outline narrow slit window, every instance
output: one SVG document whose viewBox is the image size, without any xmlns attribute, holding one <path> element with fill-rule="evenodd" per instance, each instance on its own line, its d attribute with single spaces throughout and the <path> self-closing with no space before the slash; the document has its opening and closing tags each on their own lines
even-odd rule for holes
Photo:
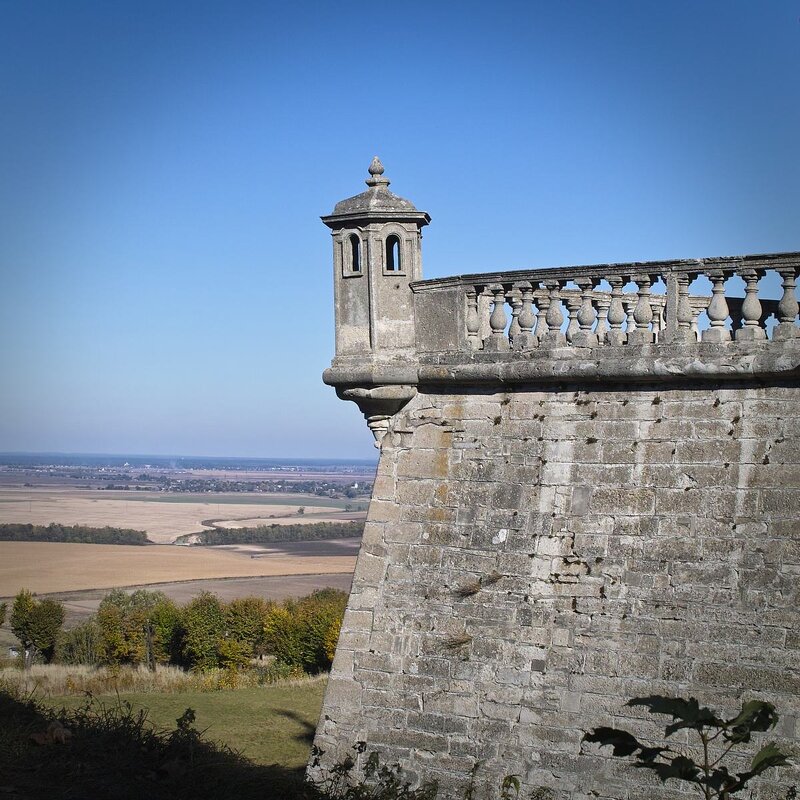
<svg viewBox="0 0 800 800">
<path fill-rule="evenodd" d="M 390 235 L 386 240 L 386 271 L 401 271 L 400 248 L 400 240 L 398 236 L 394 235 Z"/>
<path fill-rule="evenodd" d="M 361 266 L 360 262 L 361 258 L 361 243 L 359 237 L 354 234 L 349 235 L 350 253 L 350 271 L 354 273 L 361 273 Z"/>
</svg>

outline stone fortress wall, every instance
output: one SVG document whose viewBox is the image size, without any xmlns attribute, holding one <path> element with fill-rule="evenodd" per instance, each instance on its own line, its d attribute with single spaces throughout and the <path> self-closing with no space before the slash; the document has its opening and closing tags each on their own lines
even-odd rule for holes
<svg viewBox="0 0 800 800">
<path fill-rule="evenodd" d="M 556 797 L 670 797 L 676 789 L 581 740 L 592 727 L 611 724 L 660 743 L 659 722 L 624 704 L 632 697 L 660 693 L 694 697 L 733 713 L 743 699 L 769 699 L 782 715 L 772 737 L 800 754 L 800 396 L 797 391 L 800 355 L 794 282 L 800 253 L 703 261 L 618 265 L 421 281 L 421 274 L 391 274 L 381 290 L 403 294 L 407 325 L 402 347 L 362 334 L 362 350 L 345 342 L 324 379 L 361 408 L 381 447 L 380 463 L 352 591 L 315 741 L 329 766 L 360 741 L 420 779 L 439 779 L 444 797 L 460 797 L 472 766 L 479 760 L 478 782 L 494 786 L 508 773 L 521 776 L 524 796 L 545 787 Z M 379 231 L 386 215 L 412 232 L 430 219 L 409 205 L 399 210 L 385 182 L 369 184 L 370 189 L 327 218 L 336 246 L 355 229 L 373 238 L 361 265 L 363 325 L 377 329 L 381 296 L 369 283 L 387 277 Z M 796 767 L 760 784 L 758 797 L 784 796 L 777 789 L 800 781 Z M 781 298 L 759 298 L 759 281 L 770 268 L 783 280 Z M 711 297 L 693 296 L 688 288 L 701 272 L 714 285 Z M 741 278 L 745 298 L 726 298 L 725 288 Z M 336 262 L 335 284 L 351 280 Z M 386 181 L 373 162 L 370 180 Z M 337 322 L 349 312 L 337 300 Z M 711 325 L 696 323 L 704 312 Z"/>
</svg>

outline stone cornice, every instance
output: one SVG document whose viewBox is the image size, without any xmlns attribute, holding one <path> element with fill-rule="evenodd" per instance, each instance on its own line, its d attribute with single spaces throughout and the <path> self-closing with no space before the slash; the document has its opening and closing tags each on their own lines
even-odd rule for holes
<svg viewBox="0 0 800 800">
<path fill-rule="evenodd" d="M 359 387 L 365 388 L 440 384 L 494 384 L 611 383 L 728 380 L 767 382 L 800 378 L 800 339 L 784 342 L 744 342 L 679 344 L 626 345 L 622 347 L 599 346 L 592 348 L 568 347 L 522 352 L 450 352 L 422 355 L 417 359 L 390 363 L 369 361 L 336 363 L 323 374 L 324 383 L 338 388 Z"/>
</svg>

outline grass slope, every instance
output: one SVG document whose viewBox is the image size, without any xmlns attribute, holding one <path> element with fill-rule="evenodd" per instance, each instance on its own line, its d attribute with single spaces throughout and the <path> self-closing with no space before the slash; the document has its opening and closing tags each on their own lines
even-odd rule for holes
<svg viewBox="0 0 800 800">
<path fill-rule="evenodd" d="M 224 747 L 213 744 L 198 734 L 191 715 L 184 716 L 182 723 L 167 730 L 155 730 L 147 719 L 124 706 L 100 707 L 54 712 L 45 707 L 0 691 L 0 794 L 9 800 L 183 800 L 311 800 L 303 782 L 303 770 L 275 764 L 268 766 L 256 764 Z"/>
<path fill-rule="evenodd" d="M 174 728 L 176 720 L 190 707 L 196 712 L 196 728 L 205 732 L 204 739 L 226 744 L 258 765 L 279 764 L 291 768 L 304 766 L 308 758 L 314 731 L 319 716 L 325 684 L 324 678 L 295 684 L 211 692 L 192 692 L 169 694 L 119 694 L 119 702 L 130 702 L 134 711 L 147 708 L 149 721 L 162 728 Z M 54 697 L 43 701 L 49 707 L 75 709 L 86 703 L 84 697 Z M 104 705 L 115 705 L 118 701 L 116 695 L 97 697 Z"/>
</svg>

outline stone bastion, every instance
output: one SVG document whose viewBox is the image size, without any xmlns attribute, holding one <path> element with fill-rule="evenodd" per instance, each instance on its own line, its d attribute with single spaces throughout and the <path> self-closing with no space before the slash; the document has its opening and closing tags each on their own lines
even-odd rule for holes
<svg viewBox="0 0 800 800">
<path fill-rule="evenodd" d="M 337 353 L 323 380 L 361 409 L 381 451 L 378 472 L 350 597 L 315 740 L 323 753 L 317 774 L 363 743 L 415 780 L 438 779 L 443 797 L 459 797 L 476 761 L 478 783 L 495 786 L 507 773 L 521 776 L 522 796 L 644 798 L 680 797 L 678 783 L 659 780 L 581 739 L 593 727 L 611 724 L 659 744 L 664 722 L 625 704 L 632 697 L 654 694 L 693 696 L 732 715 L 746 698 L 774 702 L 782 718 L 770 737 L 800 755 L 800 398 L 797 391 L 800 359 L 795 282 L 800 252 L 503 272 L 422 281 L 421 230 L 431 218 L 389 191 L 381 163 L 374 159 L 365 192 L 342 202 L 323 220 L 333 231 Z M 783 797 L 787 785 L 800 782 L 798 767 L 771 772 L 757 787 L 757 797 Z"/>
</svg>

